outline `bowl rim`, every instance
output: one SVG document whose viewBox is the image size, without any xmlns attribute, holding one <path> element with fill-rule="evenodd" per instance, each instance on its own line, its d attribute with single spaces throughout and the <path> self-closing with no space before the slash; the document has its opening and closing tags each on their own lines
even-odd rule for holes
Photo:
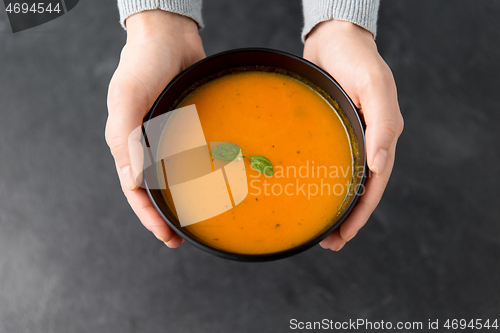
<svg viewBox="0 0 500 333">
<path fill-rule="evenodd" d="M 143 181 L 143 185 L 156 210 L 162 218 L 174 231 L 191 244 L 200 249 L 215 256 L 231 260 L 243 262 L 262 262 L 283 259 L 303 252 L 316 245 L 332 232 L 340 226 L 349 215 L 359 199 L 361 190 L 364 186 L 367 176 L 367 165 L 365 131 L 365 124 L 360 114 L 358 109 L 344 90 L 336 80 L 327 72 L 313 63 L 303 58 L 287 52 L 268 48 L 256 47 L 247 47 L 228 50 L 211 55 L 199 61 L 185 69 L 171 80 L 159 95 L 146 115 L 143 119 L 143 124 L 150 119 L 160 101 L 173 85 L 195 68 L 214 59 L 231 54 L 251 52 L 259 52 L 276 54 L 299 61 L 319 72 L 335 85 L 344 96 L 354 111 L 356 121 L 359 125 L 361 129 L 361 137 L 356 138 L 364 143 L 365 148 L 361 157 L 363 164 L 363 173 L 353 194 L 351 201 L 342 214 L 333 224 L 315 237 L 300 245 L 283 251 L 263 254 L 244 254 L 229 252 L 211 247 L 198 241 L 184 231 L 167 217 L 159 205 L 156 198 L 152 193 L 146 174 L 144 174 Z M 144 136 L 140 139 L 144 142 Z"/>
</svg>

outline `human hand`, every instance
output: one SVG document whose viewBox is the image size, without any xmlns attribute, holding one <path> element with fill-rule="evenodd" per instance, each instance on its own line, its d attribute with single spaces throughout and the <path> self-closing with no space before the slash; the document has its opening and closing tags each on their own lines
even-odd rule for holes
<svg viewBox="0 0 500 333">
<path fill-rule="evenodd" d="M 320 244 L 323 248 L 339 251 L 362 228 L 378 204 L 387 185 L 393 167 L 397 140 L 403 129 L 403 119 L 399 109 L 396 87 L 391 71 L 379 54 L 371 33 L 364 29 L 349 22 L 332 20 L 320 23 L 313 29 L 306 39 L 304 49 L 304 57 L 324 69 L 334 77 L 350 97 L 363 116 L 366 124 L 366 139 L 367 161 L 371 174 L 365 184 L 365 192 L 359 199 L 357 204 L 347 219 L 342 223 L 340 227 L 325 238 Z"/>
<path fill-rule="evenodd" d="M 134 176 L 129 149 L 129 137 L 133 130 L 141 126 L 144 117 L 167 84 L 181 71 L 205 56 L 197 25 L 194 21 L 189 18 L 161 10 L 151 10 L 132 15 L 126 20 L 127 30 L 127 41 L 122 51 L 119 65 L 113 76 L 109 86 L 107 103 L 108 107 L 108 116 L 105 134 L 107 143 L 114 158 L 122 189 L 130 205 L 145 227 L 170 247 L 177 248 L 183 241 L 164 221 L 155 209 L 145 190 L 137 186 L 137 172 Z"/>
</svg>

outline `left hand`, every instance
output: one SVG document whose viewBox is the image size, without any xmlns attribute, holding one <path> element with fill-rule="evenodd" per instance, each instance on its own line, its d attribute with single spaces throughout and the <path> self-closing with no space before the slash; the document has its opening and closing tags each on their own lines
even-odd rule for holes
<svg viewBox="0 0 500 333">
<path fill-rule="evenodd" d="M 176 249 L 184 240 L 169 227 L 155 209 L 145 190 L 138 187 L 137 177 L 142 169 L 142 150 L 135 152 L 135 156 L 130 156 L 130 141 L 140 146 L 140 135 L 130 136 L 136 129 L 140 129 L 144 117 L 166 85 L 182 70 L 206 56 L 204 51 L 197 24 L 190 18 L 158 9 L 137 13 L 127 18 L 127 42 L 121 53 L 120 62 L 109 85 L 108 98 L 108 118 L 106 126 L 106 140 L 114 158 L 123 192 L 132 208 L 144 226 L 169 247 Z"/>
<path fill-rule="evenodd" d="M 357 204 L 347 219 L 333 232 L 320 243 L 321 247 L 338 251 L 361 230 L 378 204 L 387 185 L 394 163 L 396 143 L 403 130 L 403 120 L 398 104 L 396 87 L 391 71 L 378 52 L 372 34 L 368 31 L 349 22 L 331 20 L 318 24 L 307 37 L 304 48 L 304 58 L 314 63 L 324 69 L 334 77 L 350 97 L 363 116 L 366 124 L 366 141 L 368 166 L 372 173 L 365 183 L 365 193 L 359 199 Z"/>
</svg>

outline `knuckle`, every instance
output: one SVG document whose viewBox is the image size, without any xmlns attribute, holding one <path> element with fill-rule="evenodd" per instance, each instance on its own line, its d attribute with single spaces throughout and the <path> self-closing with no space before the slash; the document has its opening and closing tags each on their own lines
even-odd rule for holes
<svg viewBox="0 0 500 333">
<path fill-rule="evenodd" d="M 106 141 L 110 149 L 111 154 L 115 159 L 115 160 L 120 158 L 121 157 L 126 153 L 128 149 L 128 145 L 121 137 L 109 135 L 107 131 L 106 140 Z"/>
<path fill-rule="evenodd" d="M 399 114 L 399 124 L 398 137 L 401 136 L 402 133 L 404 129 L 404 119 L 401 114 L 400 116 Z"/>
<path fill-rule="evenodd" d="M 109 85 L 108 90 L 107 102 L 108 104 L 108 110 L 112 110 L 113 106 L 124 98 L 124 97 L 129 95 L 133 89 L 130 84 L 125 81 L 121 80 L 115 75 L 112 79 Z"/>
<path fill-rule="evenodd" d="M 391 86 L 394 85 L 394 78 L 392 73 L 388 66 L 385 62 L 381 61 L 376 63 L 371 66 L 369 71 L 366 74 L 366 80 L 365 84 L 370 86 L 379 85 Z"/>
<path fill-rule="evenodd" d="M 379 127 L 385 132 L 389 134 L 392 139 L 397 138 L 400 126 L 398 125 L 399 121 L 396 119 L 390 118 L 392 119 L 387 119 L 383 121 L 379 124 Z"/>
<path fill-rule="evenodd" d="M 108 120 L 106 124 L 105 133 L 105 140 L 110 149 L 111 148 L 115 145 L 118 140 L 117 136 L 113 134 L 113 132 L 112 125 L 108 117 Z"/>
</svg>

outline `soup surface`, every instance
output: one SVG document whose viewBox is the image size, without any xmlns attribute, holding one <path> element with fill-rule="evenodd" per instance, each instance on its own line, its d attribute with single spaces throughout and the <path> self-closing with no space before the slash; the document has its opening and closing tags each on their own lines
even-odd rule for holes
<svg viewBox="0 0 500 333">
<path fill-rule="evenodd" d="M 246 196 L 236 200 L 235 189 L 225 173 L 228 192 L 233 206 L 220 214 L 184 227 L 190 233 L 209 246 L 229 252 L 244 254 L 263 254 L 283 251 L 307 242 L 329 227 L 335 220 L 350 188 L 354 170 L 352 149 L 348 133 L 336 110 L 319 93 L 300 81 L 285 75 L 271 72 L 245 71 L 225 75 L 205 83 L 187 96 L 178 107 L 195 105 L 208 147 L 203 148 L 210 160 L 212 171 L 216 170 L 218 161 L 210 156 L 209 152 L 220 142 L 230 142 L 240 146 L 247 189 Z M 264 156 L 272 162 L 274 174 L 269 176 L 259 172 L 251 166 L 250 157 L 255 155 Z M 172 210 L 177 214 L 168 184 L 163 194 Z"/>
</svg>

